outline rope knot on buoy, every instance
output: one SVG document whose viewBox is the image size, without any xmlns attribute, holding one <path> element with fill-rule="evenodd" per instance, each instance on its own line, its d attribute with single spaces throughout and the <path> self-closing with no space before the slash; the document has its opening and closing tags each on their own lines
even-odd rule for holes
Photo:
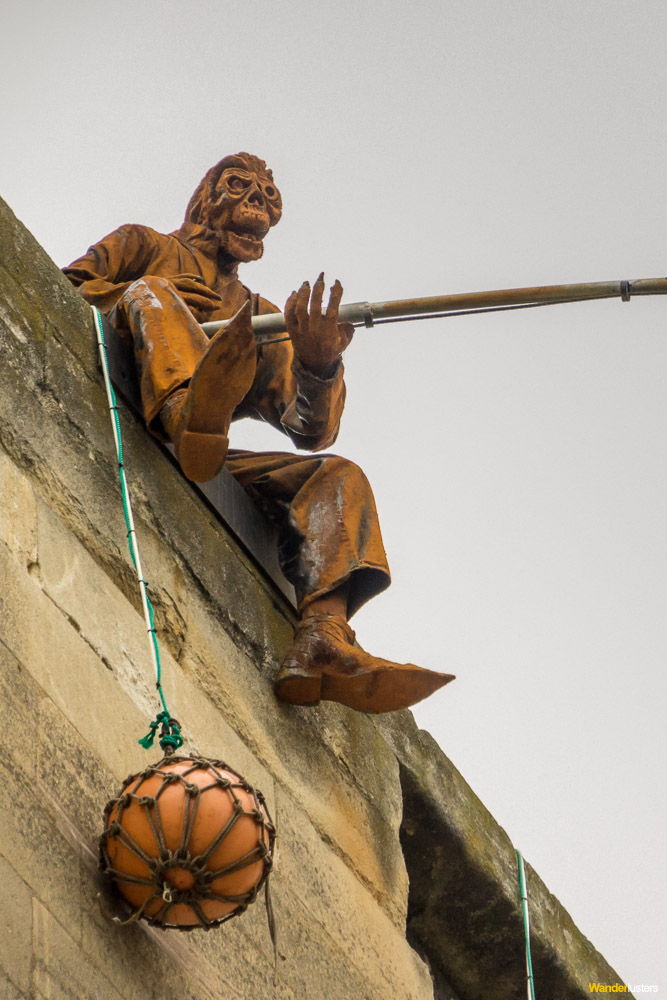
<svg viewBox="0 0 667 1000">
<path fill-rule="evenodd" d="M 170 716 L 169 711 L 161 711 L 150 724 L 148 733 L 137 741 L 144 749 L 149 749 L 153 746 L 158 728 L 161 728 L 158 744 L 165 754 L 170 754 L 184 745 L 179 721 Z"/>
</svg>

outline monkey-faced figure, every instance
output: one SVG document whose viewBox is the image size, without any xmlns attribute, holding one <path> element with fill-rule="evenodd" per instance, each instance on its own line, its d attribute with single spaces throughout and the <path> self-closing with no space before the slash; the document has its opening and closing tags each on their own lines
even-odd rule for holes
<svg viewBox="0 0 667 1000">
<path fill-rule="evenodd" d="M 139 225 L 126 225 L 105 237 L 64 271 L 85 298 L 107 315 L 121 336 L 132 340 L 146 422 L 153 435 L 172 442 L 184 475 L 199 483 L 213 478 L 224 464 L 278 528 L 281 566 L 296 590 L 299 616 L 294 642 L 284 661 L 274 687 L 280 700 L 308 706 L 327 698 L 369 713 L 389 711 L 413 705 L 453 678 L 449 675 L 374 657 L 357 646 L 348 619 L 364 602 L 388 586 L 390 578 L 372 492 L 363 472 L 355 464 L 333 455 L 315 454 L 331 446 L 337 435 L 345 397 L 342 356 L 352 338 L 353 327 L 337 320 L 343 287 L 335 281 L 325 305 L 323 275 L 289 294 L 284 310 L 289 340 L 257 346 L 250 316 L 280 310 L 250 290 L 238 279 L 238 265 L 261 258 L 265 237 L 282 216 L 282 198 L 270 171 L 259 157 L 241 153 L 226 157 L 208 171 L 190 199 L 182 226 L 170 235 Z M 230 423 L 244 416 L 264 420 L 288 436 L 303 454 L 241 452 L 227 449 Z M 209 340 L 199 324 L 218 319 L 229 322 Z"/>
<path fill-rule="evenodd" d="M 247 262 L 259 259 L 263 253 L 263 241 L 271 227 L 277 224 L 282 214 L 282 199 L 271 172 L 263 161 L 249 154 L 240 154 L 225 158 L 207 174 L 193 195 L 186 212 L 186 220 L 205 223 L 209 228 L 220 233 L 220 249 L 236 262 Z"/>
</svg>

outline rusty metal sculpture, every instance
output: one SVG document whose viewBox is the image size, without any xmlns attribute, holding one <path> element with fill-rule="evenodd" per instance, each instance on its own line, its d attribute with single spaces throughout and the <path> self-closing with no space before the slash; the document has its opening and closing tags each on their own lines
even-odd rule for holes
<svg viewBox="0 0 667 1000">
<path fill-rule="evenodd" d="M 371 489 L 361 469 L 336 455 L 299 455 L 277 452 L 255 454 L 227 449 L 230 421 L 245 417 L 261 418 L 288 435 L 299 449 L 319 453 L 336 439 L 345 397 L 342 356 L 353 335 L 353 324 L 338 320 L 343 287 L 336 280 L 323 312 L 324 278 L 321 273 L 312 287 L 306 281 L 288 297 L 283 314 L 288 336 L 265 344 L 256 342 L 250 317 L 281 312 L 277 307 L 247 289 L 238 278 L 238 265 L 261 258 L 264 238 L 281 217 L 282 197 L 264 161 L 242 152 L 225 158 L 208 171 L 190 199 L 183 225 L 169 236 L 140 225 L 125 225 L 103 239 L 64 271 L 84 297 L 108 316 L 115 329 L 133 343 L 146 422 L 153 434 L 172 443 L 184 474 L 198 483 L 213 478 L 224 464 L 279 528 L 282 569 L 295 588 L 300 616 L 292 649 L 288 652 L 275 685 L 279 699 L 303 706 L 330 699 L 358 710 L 378 713 L 409 707 L 453 679 L 451 675 L 376 658 L 358 647 L 348 620 L 360 606 L 389 585 L 390 576 Z M 200 324 L 220 322 L 227 323 L 209 338 Z"/>
</svg>

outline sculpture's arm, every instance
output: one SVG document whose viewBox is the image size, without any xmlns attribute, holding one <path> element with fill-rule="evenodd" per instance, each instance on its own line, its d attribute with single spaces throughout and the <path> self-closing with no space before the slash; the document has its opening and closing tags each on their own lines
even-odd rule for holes
<svg viewBox="0 0 667 1000">
<path fill-rule="evenodd" d="M 323 450 L 333 444 L 337 436 L 345 399 L 344 369 L 340 358 L 324 373 L 316 374 L 307 368 L 296 355 L 291 341 L 269 343 L 259 347 L 256 379 L 246 402 L 253 416 L 259 417 L 289 436 L 298 449 L 313 451 Z M 262 314 L 281 311 L 263 298 L 258 300 L 258 312 Z"/>
<path fill-rule="evenodd" d="M 89 248 L 86 254 L 63 269 L 66 276 L 75 285 L 86 300 L 107 314 L 132 282 L 150 272 L 151 265 L 154 260 L 158 235 L 147 227 L 136 225 L 124 225 Z"/>
<path fill-rule="evenodd" d="M 311 372 L 301 364 L 298 358 L 294 357 L 291 364 L 291 372 L 294 383 L 294 390 L 292 398 L 281 417 L 281 423 L 284 429 L 298 448 L 313 451 L 319 451 L 330 447 L 337 437 L 345 400 L 345 387 L 342 362 L 338 361 L 333 374 L 327 378 L 323 378 Z"/>
</svg>

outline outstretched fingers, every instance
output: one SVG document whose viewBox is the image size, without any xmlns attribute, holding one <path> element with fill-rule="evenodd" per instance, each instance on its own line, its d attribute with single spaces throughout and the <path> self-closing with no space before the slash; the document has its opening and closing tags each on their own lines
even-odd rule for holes
<svg viewBox="0 0 667 1000">
<path fill-rule="evenodd" d="M 325 285 L 324 278 L 324 271 L 320 273 L 314 284 L 310 301 L 310 314 L 313 319 L 318 320 L 322 314 L 322 302 Z"/>
<path fill-rule="evenodd" d="M 338 312 L 343 292 L 343 288 L 339 280 L 337 278 L 330 290 L 330 294 L 329 301 L 326 312 L 326 319 L 333 322 L 337 322 L 338 316 Z"/>
<path fill-rule="evenodd" d="M 304 281 L 297 292 L 296 303 L 296 317 L 297 323 L 301 332 L 307 331 L 309 323 L 309 315 L 308 308 L 311 291 L 310 282 Z"/>
<path fill-rule="evenodd" d="M 287 328 L 293 328 L 296 324 L 296 305 L 297 293 L 296 291 L 292 291 L 287 300 L 285 305 L 284 312 Z"/>
<path fill-rule="evenodd" d="M 306 280 L 297 291 L 292 292 L 285 305 L 285 319 L 295 352 L 303 363 L 313 371 L 326 372 L 340 356 L 351 341 L 354 329 L 351 324 L 337 321 L 343 290 L 340 281 L 336 280 L 330 289 L 326 312 L 322 312 L 325 289 L 324 273 L 320 272 L 312 287 Z"/>
<path fill-rule="evenodd" d="M 301 332 L 307 330 L 308 324 L 308 304 L 310 296 L 310 286 L 308 282 L 304 281 L 298 290 L 292 292 L 288 298 L 285 307 L 285 312 L 286 324 L 290 330 Z"/>
</svg>

